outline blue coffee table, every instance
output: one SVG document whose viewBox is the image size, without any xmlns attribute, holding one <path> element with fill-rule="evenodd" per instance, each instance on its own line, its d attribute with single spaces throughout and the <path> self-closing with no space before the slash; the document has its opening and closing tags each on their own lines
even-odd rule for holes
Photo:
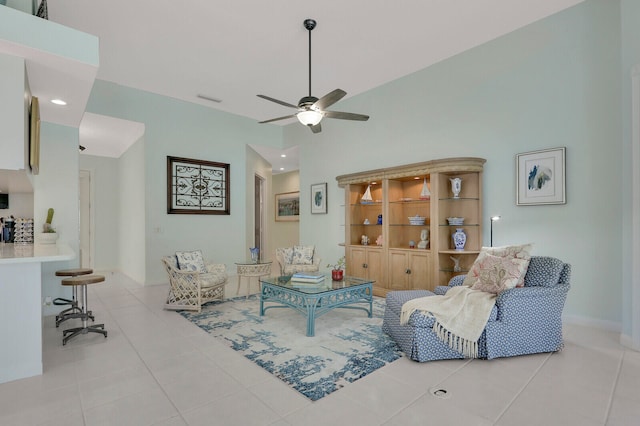
<svg viewBox="0 0 640 426">
<path fill-rule="evenodd" d="M 322 282 L 315 284 L 292 282 L 290 276 L 260 278 L 262 288 L 260 298 L 260 316 L 264 316 L 265 310 L 273 308 L 293 308 L 307 318 L 307 331 L 306 335 L 310 337 L 314 336 L 315 322 L 316 318 L 336 308 L 355 309 L 366 311 L 370 319 L 372 315 L 373 294 L 372 287 L 374 281 L 351 277 L 346 277 L 341 281 L 333 281 L 329 274 Z M 265 302 L 272 302 L 277 304 L 265 306 Z"/>
</svg>

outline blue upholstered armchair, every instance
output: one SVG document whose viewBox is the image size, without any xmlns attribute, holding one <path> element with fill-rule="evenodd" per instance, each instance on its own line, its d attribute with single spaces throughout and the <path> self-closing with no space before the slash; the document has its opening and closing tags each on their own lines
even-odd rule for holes
<svg viewBox="0 0 640 426">
<path fill-rule="evenodd" d="M 570 285 L 571 266 L 555 258 L 532 256 L 524 281 L 524 287 L 510 289 L 500 293 L 484 331 L 478 341 L 478 357 L 490 359 L 545 352 L 559 351 L 563 345 L 561 315 Z M 388 292 L 387 301 L 382 329 L 393 338 L 410 358 L 420 362 L 433 360 L 463 358 L 463 355 L 453 350 L 439 339 L 432 330 L 434 319 L 417 311 L 412 314 L 407 325 L 400 325 L 400 312 L 403 304 L 410 299 L 431 295 L 433 293 L 422 290 Z M 463 284 L 464 275 L 453 277 L 448 286 L 440 286 L 435 289 L 435 294 L 444 294 L 450 287 Z"/>
</svg>

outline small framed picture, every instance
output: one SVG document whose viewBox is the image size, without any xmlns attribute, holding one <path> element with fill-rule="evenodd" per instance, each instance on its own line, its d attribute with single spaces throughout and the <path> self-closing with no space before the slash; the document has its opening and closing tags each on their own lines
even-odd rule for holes
<svg viewBox="0 0 640 426">
<path fill-rule="evenodd" d="M 311 185 L 311 214 L 327 214 L 327 183 L 320 183 Z"/>
<path fill-rule="evenodd" d="M 299 191 L 295 191 L 297 192 L 281 193 L 275 195 L 275 221 L 299 221 Z"/>
<path fill-rule="evenodd" d="M 516 205 L 566 204 L 565 179 L 565 147 L 516 154 L 517 185 L 516 190 Z"/>
</svg>

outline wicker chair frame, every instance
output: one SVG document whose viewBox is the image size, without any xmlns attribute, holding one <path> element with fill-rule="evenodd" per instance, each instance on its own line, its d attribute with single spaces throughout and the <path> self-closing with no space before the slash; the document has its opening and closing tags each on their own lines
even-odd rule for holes
<svg viewBox="0 0 640 426">
<path fill-rule="evenodd" d="M 224 299 L 224 290 L 228 278 L 225 265 L 221 264 L 210 263 L 206 264 L 207 273 L 203 273 L 192 271 L 186 271 L 177 269 L 175 257 L 169 256 L 162 258 L 162 262 L 169 277 L 170 286 L 164 309 L 175 310 L 192 310 L 200 312 L 202 305 L 211 301 Z"/>
</svg>

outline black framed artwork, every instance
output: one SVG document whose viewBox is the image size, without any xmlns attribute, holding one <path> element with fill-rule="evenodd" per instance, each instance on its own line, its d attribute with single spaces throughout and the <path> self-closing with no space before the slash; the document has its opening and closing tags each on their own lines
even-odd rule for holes
<svg viewBox="0 0 640 426">
<path fill-rule="evenodd" d="M 195 159 L 167 156 L 167 214 L 193 214 L 230 215 L 230 164 Z"/>
</svg>

